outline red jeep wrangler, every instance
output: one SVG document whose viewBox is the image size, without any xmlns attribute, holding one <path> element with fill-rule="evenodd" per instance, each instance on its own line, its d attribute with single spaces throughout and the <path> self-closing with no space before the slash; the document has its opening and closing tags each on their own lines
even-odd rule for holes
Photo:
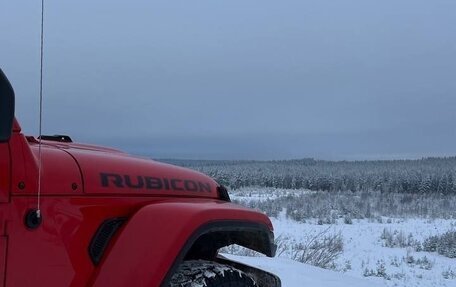
<svg viewBox="0 0 456 287">
<path fill-rule="evenodd" d="M 0 69 L 0 287 L 32 287 L 92 286 L 97 287 L 154 286 L 245 286 L 280 287 L 280 279 L 267 272 L 226 259 L 217 254 L 220 248 L 233 244 L 237 244 L 272 257 L 275 252 L 272 223 L 264 214 L 232 204 L 226 189 L 209 177 L 194 171 L 132 156 L 113 149 L 74 143 L 69 136 L 43 136 L 39 139 L 23 135 L 14 115 L 14 92 L 4 73 Z M 41 197 L 37 192 L 40 187 Z"/>
</svg>

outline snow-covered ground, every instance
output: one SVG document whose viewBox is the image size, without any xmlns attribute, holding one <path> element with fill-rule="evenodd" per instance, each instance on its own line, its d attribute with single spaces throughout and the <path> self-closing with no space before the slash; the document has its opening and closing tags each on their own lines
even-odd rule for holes
<svg viewBox="0 0 456 287">
<path fill-rule="evenodd" d="M 430 235 L 440 234 L 453 228 L 453 220 L 436 220 L 432 221 L 415 219 L 411 220 L 402 220 L 398 219 L 389 224 L 385 223 L 370 222 L 366 220 L 354 220 L 353 224 L 332 224 L 329 231 L 335 233 L 340 232 L 344 240 L 344 250 L 342 254 L 337 260 L 336 269 L 343 273 L 354 277 L 379 280 L 377 276 L 368 276 L 370 271 L 376 272 L 383 266 L 387 275 L 382 278 L 385 286 L 456 286 L 456 279 L 445 279 L 442 274 L 447 271 L 456 271 L 456 260 L 441 256 L 436 253 L 422 252 L 415 252 L 410 248 L 395 248 L 383 247 L 384 243 L 381 238 L 384 228 L 393 231 L 402 232 L 407 235 L 412 234 L 415 239 L 422 240 Z M 328 225 L 318 225 L 314 223 L 299 223 L 282 217 L 277 219 L 272 219 L 275 229 L 275 235 L 298 241 L 307 239 L 318 233 L 327 229 Z M 418 262 L 429 262 L 429 264 L 417 263 Z"/>
<path fill-rule="evenodd" d="M 278 258 L 271 259 L 262 257 L 237 257 L 240 261 L 261 267 L 279 275 L 283 282 L 283 287 L 306 286 L 396 286 L 400 287 L 427 286 L 456 286 L 456 260 L 442 256 L 434 252 L 415 251 L 413 247 L 396 248 L 386 247 L 382 234 L 386 231 L 395 236 L 401 235 L 409 241 L 422 242 L 431 235 L 437 235 L 456 229 L 456 220 L 452 219 L 389 218 L 365 219 L 353 219 L 351 224 L 345 224 L 343 219 L 336 220 L 334 224 L 317 225 L 317 219 L 309 219 L 304 222 L 298 222 L 286 217 L 284 211 L 276 218 L 271 218 L 275 228 L 275 235 L 285 240 L 285 245 L 301 242 L 305 242 L 317 234 L 321 233 L 330 234 L 340 234 L 343 239 L 343 253 L 335 260 L 334 271 L 326 270 L 290 260 L 293 252 L 288 250 L 281 253 Z M 309 191 L 265 190 L 251 188 L 233 193 L 235 199 L 264 200 L 278 197 L 282 191 L 287 196 Z"/>
<path fill-rule="evenodd" d="M 361 279 L 332 271 L 319 268 L 297 262 L 289 259 L 283 258 L 250 257 L 228 255 L 224 255 L 231 259 L 237 261 L 253 266 L 257 267 L 277 275 L 281 278 L 282 283 L 282 287 L 367 287 L 365 286 L 376 287 L 384 286 L 381 279 L 376 279 L 377 282 L 369 281 L 366 279 Z"/>
</svg>

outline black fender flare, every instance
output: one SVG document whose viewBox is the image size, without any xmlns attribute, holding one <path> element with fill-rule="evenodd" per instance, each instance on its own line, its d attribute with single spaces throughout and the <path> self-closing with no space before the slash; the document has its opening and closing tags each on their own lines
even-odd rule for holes
<svg viewBox="0 0 456 287">
<path fill-rule="evenodd" d="M 236 220 L 222 220 L 207 223 L 199 227 L 190 237 L 179 253 L 160 286 L 163 287 L 168 287 L 169 282 L 173 275 L 197 242 L 206 236 L 216 235 L 218 234 L 227 236 L 228 242 L 224 241 L 217 245 L 217 242 L 213 242 L 216 249 L 233 244 L 237 244 L 264 254 L 269 257 L 274 257 L 276 252 L 276 246 L 274 242 L 274 233 L 268 229 L 268 227 L 262 224 L 248 221 Z M 227 259 L 219 256 L 213 258 L 214 261 L 220 262 L 226 264 L 234 262 L 230 265 L 241 270 L 242 264 L 232 261 L 228 261 Z M 278 279 L 279 285 L 271 285 L 271 287 L 280 287 L 280 280 L 275 276 Z M 249 267 L 258 270 L 260 270 L 253 267 Z"/>
</svg>

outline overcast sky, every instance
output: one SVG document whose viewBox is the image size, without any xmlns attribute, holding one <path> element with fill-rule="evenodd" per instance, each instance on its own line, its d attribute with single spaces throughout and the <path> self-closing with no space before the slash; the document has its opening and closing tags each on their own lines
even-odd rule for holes
<svg viewBox="0 0 456 287">
<path fill-rule="evenodd" d="M 218 1 L 69 1 L 47 0 L 45 15 L 45 85 L 44 130 L 46 134 L 69 134 L 77 141 L 114 146 L 130 152 L 162 158 L 229 159 L 274 159 L 312 157 L 326 159 L 414 158 L 423 156 L 456 155 L 456 1 L 403 0 L 315 1 L 240 0 Z M 38 122 L 40 1 L 2 0 L 0 4 L 0 66 L 9 77 L 16 91 L 17 105 L 16 113 L 25 133 L 37 135 Z"/>
</svg>

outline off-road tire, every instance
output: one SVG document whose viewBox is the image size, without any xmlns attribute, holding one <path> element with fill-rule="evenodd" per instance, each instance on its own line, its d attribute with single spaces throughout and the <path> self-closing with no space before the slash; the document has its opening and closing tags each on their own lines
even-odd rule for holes
<svg viewBox="0 0 456 287">
<path fill-rule="evenodd" d="M 190 261 L 184 261 L 173 276 L 170 282 L 170 287 L 255 287 L 257 286 L 254 280 L 249 276 L 243 272 L 233 267 L 209 261 L 199 260 L 192 260 Z"/>
</svg>

